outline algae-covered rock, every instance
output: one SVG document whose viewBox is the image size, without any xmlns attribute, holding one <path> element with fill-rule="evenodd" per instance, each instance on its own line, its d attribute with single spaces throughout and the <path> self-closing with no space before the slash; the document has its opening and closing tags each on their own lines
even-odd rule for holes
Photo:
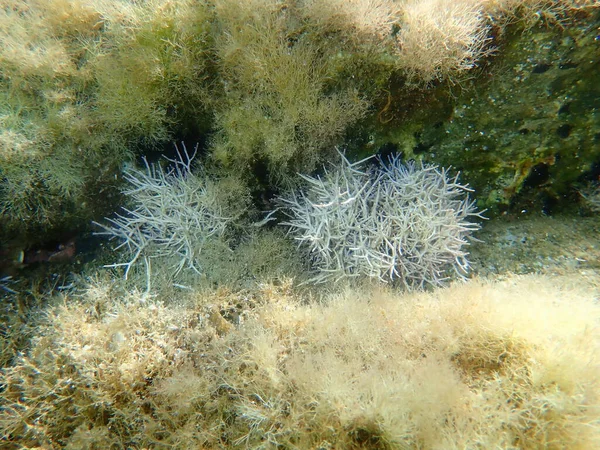
<svg viewBox="0 0 600 450">
<path fill-rule="evenodd" d="M 507 38 L 509 44 L 501 53 L 485 84 L 479 89 L 459 100 L 444 129 L 448 136 L 432 148 L 442 163 L 457 161 L 479 192 L 480 201 L 488 205 L 507 204 L 515 199 L 518 203 L 553 201 L 570 192 L 573 184 L 582 176 L 592 171 L 600 156 L 600 117 L 597 112 L 600 95 L 600 43 L 596 37 L 600 21 L 579 23 L 563 29 L 556 27 L 531 30 Z"/>
<path fill-rule="evenodd" d="M 1 239 L 12 237 L 22 241 L 40 242 L 63 230 L 81 229 L 93 219 L 108 212 L 118 198 L 115 187 L 124 162 L 131 159 L 136 148 L 158 146 L 169 136 L 174 123 L 182 123 L 183 110 L 200 116 L 202 108 L 202 83 L 207 17 L 205 4 L 183 0 L 173 4 L 166 2 L 118 2 L 7 0 L 0 10 L 0 34 L 3 44 L 0 50 L 0 215 Z"/>
<path fill-rule="evenodd" d="M 284 214 L 275 199 L 301 194 L 300 182 L 315 183 L 336 172 L 336 147 L 352 163 L 377 153 L 403 153 L 392 161 L 416 159 L 462 171 L 460 181 L 476 188 L 471 197 L 494 212 L 548 207 L 575 198 L 575 182 L 590 180 L 599 172 L 598 66 L 600 14 L 598 0 L 3 0 L 0 10 L 0 390 L 0 434 L 5 448 L 208 448 L 401 448 L 600 448 L 599 411 L 599 235 L 595 217 L 533 214 L 527 219 L 508 213 L 480 227 L 470 260 L 478 279 L 413 294 L 357 278 L 339 285 L 308 283 L 310 255 L 300 253 L 280 225 Z M 84 230 L 107 215 L 115 227 L 106 231 L 121 239 L 112 253 Z M 413 214 L 396 228 L 379 232 L 377 239 L 413 234 L 424 203 L 410 202 Z M 435 210 L 437 229 L 424 235 L 440 247 L 454 206 L 445 204 Z M 177 165 L 171 140 L 198 147 L 198 167 Z M 385 193 L 359 205 L 363 210 L 352 231 L 364 228 L 367 214 L 384 215 L 375 205 Z M 358 254 L 345 232 L 333 234 L 348 249 L 339 255 L 341 265 Z M 332 190 L 333 202 L 354 203 L 346 182 Z M 211 242 L 205 236 L 211 223 L 228 227 Z M 398 249 L 411 265 L 425 250 L 418 241 L 412 255 Z M 132 266 L 127 280 L 120 281 L 124 260 Z M 134 236 L 138 231 L 154 239 L 149 246 Z M 581 194 L 589 199 L 600 189 L 593 184 Z M 129 260 L 117 246 L 132 245 Z M 203 270 L 176 270 L 180 262 Z M 323 224 L 341 217 L 324 212 Z M 458 224 L 459 233 L 479 225 Z M 322 212 L 329 202 L 314 201 Z M 146 169 L 135 166 L 146 155 Z M 546 274 L 513 276 L 509 272 Z"/>
<path fill-rule="evenodd" d="M 548 23 L 525 29 L 518 25 L 511 27 L 497 39 L 498 47 L 495 55 L 478 71 L 474 79 L 446 89 L 440 87 L 430 92 L 418 92 L 407 98 L 415 103 L 417 110 L 406 111 L 399 105 L 385 112 L 390 118 L 400 117 L 386 128 L 380 126 L 385 137 L 376 144 L 392 143 L 409 158 L 424 158 L 460 170 L 475 190 L 480 205 L 497 210 L 504 210 L 512 204 L 522 207 L 533 206 L 545 210 L 573 192 L 573 184 L 585 177 L 593 177 L 600 154 L 600 117 L 597 111 L 600 94 L 600 40 L 598 36 L 600 16 L 596 15 L 568 19 L 562 24 Z"/>
<path fill-rule="evenodd" d="M 271 193 L 298 184 L 297 172 L 308 174 L 335 156 L 335 147 L 348 147 L 352 152 L 370 154 L 396 148 L 407 158 L 419 157 L 464 171 L 463 179 L 476 189 L 479 202 L 487 208 L 559 200 L 581 176 L 590 176 L 598 156 L 598 118 L 594 110 L 598 92 L 598 1 L 470 0 L 353 1 L 296 0 L 119 1 L 88 2 L 83 0 L 7 0 L 0 14 L 0 34 L 5 44 L 0 50 L 0 238 L 34 243 L 66 230 L 81 230 L 119 206 L 118 186 L 124 165 L 149 152 L 161 151 L 169 140 L 191 139 L 204 143 L 203 156 L 220 171 L 240 173 L 262 208 L 268 208 Z"/>
</svg>

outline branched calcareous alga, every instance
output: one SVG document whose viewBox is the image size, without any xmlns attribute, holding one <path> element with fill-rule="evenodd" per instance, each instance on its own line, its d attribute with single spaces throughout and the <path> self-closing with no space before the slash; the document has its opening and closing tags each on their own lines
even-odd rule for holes
<svg viewBox="0 0 600 450">
<path fill-rule="evenodd" d="M 308 184 L 307 191 L 299 194 L 294 193 L 279 199 L 290 220 L 284 223 L 303 247 L 308 248 L 311 262 L 316 271 L 313 281 L 318 282 L 363 276 L 401 283 L 408 289 L 422 288 L 428 285 L 437 285 L 447 278 L 446 271 L 452 266 L 460 277 L 464 277 L 469 268 L 465 246 L 471 233 L 480 228 L 479 224 L 467 219 L 481 216 L 466 193 L 471 190 L 458 182 L 458 175 L 450 178 L 445 168 L 412 162 L 403 165 L 398 156 L 392 156 L 386 161 L 380 159 L 378 166 L 369 170 L 360 170 L 363 160 L 352 164 L 341 154 L 341 166 L 317 178 L 301 176 Z"/>
<path fill-rule="evenodd" d="M 175 275 L 186 267 L 198 273 L 202 271 L 198 256 L 208 241 L 222 236 L 231 218 L 226 217 L 218 201 L 216 190 L 213 183 L 205 177 L 191 172 L 191 167 L 196 151 L 190 157 L 184 145 L 181 151 L 177 149 L 177 159 L 170 160 L 171 168 L 166 170 L 158 164 L 150 164 L 145 160 L 145 170 L 131 168 L 124 170 L 124 176 L 130 185 L 123 191 L 125 196 L 131 199 L 134 205 L 131 209 L 125 208 L 113 218 L 109 218 L 110 225 L 97 224 L 105 231 L 98 233 L 122 241 L 117 248 L 126 248 L 130 256 L 129 262 L 113 264 L 107 267 L 125 267 L 125 278 L 133 265 L 142 258 L 146 263 L 149 278 L 149 258 L 165 257 L 176 263 L 173 268 Z"/>
</svg>

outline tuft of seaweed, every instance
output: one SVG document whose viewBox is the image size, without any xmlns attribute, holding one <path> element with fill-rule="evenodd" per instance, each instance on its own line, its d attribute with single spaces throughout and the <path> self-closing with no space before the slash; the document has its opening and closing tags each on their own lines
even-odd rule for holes
<svg viewBox="0 0 600 450">
<path fill-rule="evenodd" d="M 364 161 L 351 163 L 340 152 L 341 164 L 321 177 L 301 176 L 308 184 L 306 192 L 292 193 L 279 199 L 283 210 L 290 218 L 286 223 L 299 245 L 307 248 L 307 253 L 316 273 L 312 281 L 319 282 L 355 277 L 368 277 L 387 282 L 397 282 L 410 289 L 440 284 L 447 278 L 443 272 L 451 266 L 461 278 L 468 272 L 469 265 L 464 247 L 468 244 L 469 235 L 480 228 L 478 224 L 467 219 L 474 217 L 483 218 L 466 194 L 471 190 L 458 182 L 458 176 L 449 177 L 447 170 L 433 165 L 402 163 L 399 156 L 392 156 L 386 161 L 380 160 L 377 168 L 366 172 L 359 168 Z"/>
<path fill-rule="evenodd" d="M 221 289 L 211 292 L 190 291 L 173 304 L 135 290 L 125 291 L 110 280 L 93 280 L 79 296 L 69 293 L 42 314 L 29 349 L 1 371 L 0 428 L 7 448 L 33 447 L 88 448 L 124 447 L 217 448 L 415 448 L 565 448 L 582 450 L 599 447 L 600 431 L 593 425 L 600 420 L 598 350 L 600 341 L 598 287 L 579 277 L 552 278 L 536 275 L 495 281 L 473 280 L 426 292 L 400 294 L 378 286 L 344 289 L 317 302 L 293 292 L 290 283 L 266 284 L 249 292 Z"/>
</svg>

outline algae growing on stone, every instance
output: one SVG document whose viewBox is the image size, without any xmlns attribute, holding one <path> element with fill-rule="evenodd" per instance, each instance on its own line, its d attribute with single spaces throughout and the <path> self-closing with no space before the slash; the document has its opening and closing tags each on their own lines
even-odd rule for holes
<svg viewBox="0 0 600 450">
<path fill-rule="evenodd" d="M 599 293 L 597 203 L 600 147 L 599 101 L 600 3 L 593 0 L 0 0 L 0 362 L 0 431 L 6 448 L 319 448 L 555 448 L 584 449 L 600 447 Z M 362 270 L 343 272 L 338 283 L 313 284 L 317 263 L 326 243 L 316 242 L 304 252 L 280 222 L 311 223 L 331 203 L 312 201 L 307 188 L 337 175 L 340 151 L 351 165 L 374 155 L 402 167 L 434 167 L 474 189 L 469 195 L 489 219 L 472 224 L 452 223 L 458 205 L 448 204 L 432 215 L 440 228 L 424 237 L 413 232 L 428 195 L 410 195 L 404 222 L 388 229 L 382 243 L 412 239 L 404 264 L 421 255 L 426 242 L 453 249 L 472 265 L 468 281 L 449 280 L 441 287 L 406 292 L 401 285 L 369 278 L 367 267 L 407 249 L 377 246 L 363 263 L 359 251 L 366 234 L 352 231 L 368 218 L 386 216 L 368 184 L 354 192 L 339 176 L 329 199 L 363 208 L 337 240 L 340 268 L 354 258 Z M 477 239 L 468 249 L 443 240 L 449 226 L 463 227 Z M 286 217 L 276 198 L 301 198 L 307 214 L 300 220 Z M 179 171 L 174 144 L 198 149 L 194 163 Z M 95 221 L 133 248 L 130 255 L 96 234 Z M 382 164 L 374 157 L 359 170 L 381 178 Z M 453 274 L 443 251 L 432 263 L 444 276 Z M 336 230 L 336 211 L 320 215 L 321 229 Z M 216 224 L 218 240 L 202 227 Z M 132 262 L 126 281 L 120 263 Z M 402 258 L 395 259 L 394 270 L 403 274 Z"/>
</svg>

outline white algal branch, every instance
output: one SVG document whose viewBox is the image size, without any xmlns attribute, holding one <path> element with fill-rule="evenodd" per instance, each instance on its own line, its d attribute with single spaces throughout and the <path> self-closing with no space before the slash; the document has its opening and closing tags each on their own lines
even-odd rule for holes
<svg viewBox="0 0 600 450">
<path fill-rule="evenodd" d="M 387 282 L 397 282 L 409 289 L 420 289 L 428 285 L 438 285 L 448 278 L 447 272 L 450 267 L 463 279 L 469 271 L 467 247 L 470 234 L 479 229 L 481 225 L 468 219 L 475 217 L 483 218 L 467 195 L 472 190 L 458 182 L 458 176 L 450 177 L 446 169 L 412 162 L 403 165 L 397 155 L 385 161 L 380 159 L 376 168 L 367 171 L 359 169 L 365 160 L 351 164 L 341 152 L 341 166 L 334 171 L 326 171 L 322 177 L 301 176 L 308 184 L 307 191 L 280 198 L 281 207 L 289 219 L 283 223 L 308 254 L 316 273 L 311 281 L 318 282 L 365 276 Z"/>
<path fill-rule="evenodd" d="M 214 185 L 201 174 L 192 173 L 192 163 L 197 151 L 197 145 L 192 155 L 188 154 L 186 147 L 183 143 L 181 150 L 175 145 L 177 157 L 169 160 L 169 168 L 165 169 L 159 164 L 150 164 L 144 159 L 145 169 L 129 168 L 124 171 L 124 177 L 129 186 L 122 193 L 133 202 L 133 208 L 123 208 L 123 212 L 107 219 L 108 225 L 97 223 L 104 231 L 96 234 L 104 235 L 121 242 L 115 249 L 125 249 L 128 255 L 128 262 L 111 264 L 105 267 L 124 267 L 126 279 L 131 268 L 143 258 L 148 273 L 150 265 L 150 258 L 164 257 L 175 262 L 173 268 L 174 276 L 186 267 L 198 273 L 202 272 L 199 256 L 206 242 L 223 235 L 231 219 L 224 216 L 217 200 Z"/>
</svg>

